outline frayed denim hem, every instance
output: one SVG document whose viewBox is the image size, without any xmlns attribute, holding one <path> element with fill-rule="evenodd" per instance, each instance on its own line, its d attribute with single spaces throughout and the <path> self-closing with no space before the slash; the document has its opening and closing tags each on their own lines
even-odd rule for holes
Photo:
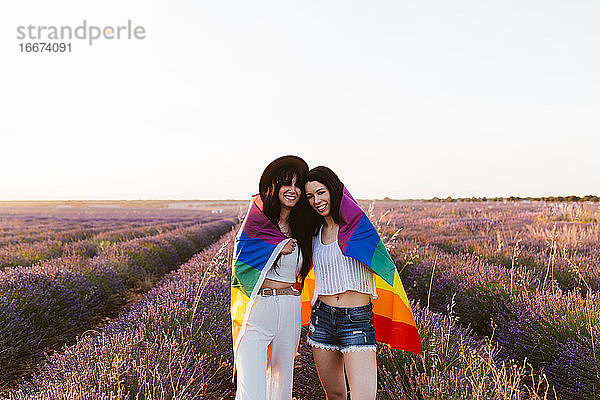
<svg viewBox="0 0 600 400">
<path fill-rule="evenodd" d="M 335 351 L 335 350 L 340 351 L 340 347 L 338 346 L 320 343 L 313 340 L 309 337 L 307 337 L 307 342 L 310 346 L 322 349 L 328 350 Z"/>
<path fill-rule="evenodd" d="M 341 349 L 340 351 L 345 354 L 346 353 L 360 351 L 376 351 L 377 349 L 375 345 L 370 345 L 364 346 L 351 346 Z"/>
</svg>

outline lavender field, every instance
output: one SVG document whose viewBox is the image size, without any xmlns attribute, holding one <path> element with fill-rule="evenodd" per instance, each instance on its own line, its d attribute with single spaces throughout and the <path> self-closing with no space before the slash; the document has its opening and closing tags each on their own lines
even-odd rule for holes
<svg viewBox="0 0 600 400">
<path fill-rule="evenodd" d="M 237 211 L 232 208 L 219 215 L 185 210 L 147 210 L 155 220 L 136 219 L 130 216 L 99 221 L 44 221 L 42 213 L 27 221 L 1 213 L 0 238 L 6 239 L 0 250 L 11 248 L 1 260 L 10 260 L 14 252 L 25 262 L 4 264 L 0 280 L 0 372 L 6 399 L 233 399 L 229 297 L 230 263 Z M 446 203 L 389 201 L 361 203 L 379 230 L 401 274 L 422 339 L 423 358 L 381 346 L 378 350 L 379 399 L 600 399 L 600 210 L 597 205 L 582 203 L 502 202 Z M 294 396 L 298 399 L 324 399 L 303 331 L 295 372 Z M 43 254 L 39 260 L 31 254 Z"/>
<path fill-rule="evenodd" d="M 46 355 L 74 342 L 76 338 L 87 330 L 97 329 L 116 317 L 126 306 L 135 302 L 164 275 L 177 267 L 230 230 L 237 219 L 237 210 L 176 210 L 141 208 L 46 207 L 0 207 L 0 236 L 4 241 L 0 248 L 0 377 L 0 390 L 7 391 L 36 370 L 36 366 Z"/>
</svg>

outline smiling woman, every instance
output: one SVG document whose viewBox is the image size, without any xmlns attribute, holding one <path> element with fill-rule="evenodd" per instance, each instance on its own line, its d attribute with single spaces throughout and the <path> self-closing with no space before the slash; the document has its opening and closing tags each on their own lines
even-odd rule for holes
<svg viewBox="0 0 600 400">
<path fill-rule="evenodd" d="M 326 166 L 318 166 L 309 171 L 305 188 L 308 201 L 317 218 L 311 230 L 314 234 L 312 243 L 314 272 L 314 280 L 307 279 L 308 292 L 313 292 L 311 317 L 307 342 L 313 349 L 313 355 L 320 380 L 329 400 L 346 399 L 346 376 L 352 399 L 374 400 L 377 392 L 377 381 L 376 340 L 419 354 L 421 353 L 421 343 L 409 305 L 396 268 L 377 231 L 335 173 Z"/>
<path fill-rule="evenodd" d="M 310 268 L 311 262 L 311 246 L 309 230 L 304 227 L 308 208 L 303 189 L 308 166 L 301 158 L 294 156 L 284 156 L 273 161 L 265 169 L 259 183 L 259 195 L 253 198 L 235 244 L 231 296 L 231 311 L 234 345 L 234 356 L 237 369 L 237 383 L 236 400 L 256 399 L 291 400 L 294 357 L 299 343 L 302 301 L 299 290 Z"/>
</svg>

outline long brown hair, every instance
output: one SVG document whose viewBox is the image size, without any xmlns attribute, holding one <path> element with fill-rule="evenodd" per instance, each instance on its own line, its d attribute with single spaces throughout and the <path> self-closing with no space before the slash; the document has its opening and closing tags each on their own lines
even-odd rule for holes
<svg viewBox="0 0 600 400">
<path fill-rule="evenodd" d="M 310 211 L 310 207 L 306 199 L 304 186 L 306 179 L 305 171 L 296 167 L 291 166 L 279 169 L 272 177 L 271 182 L 264 193 L 260 193 L 263 203 L 263 211 L 272 223 L 279 229 L 278 225 L 281 209 L 281 205 L 279 199 L 279 192 L 281 187 L 285 185 L 290 185 L 295 175 L 296 177 L 296 184 L 301 190 L 301 194 L 297 204 L 291 209 L 289 221 L 292 237 L 297 240 L 303 255 L 303 260 L 300 272 L 302 283 L 309 272 L 312 262 L 312 235 L 309 227 L 306 223 Z M 279 255 L 273 267 L 276 272 L 279 258 Z"/>
</svg>

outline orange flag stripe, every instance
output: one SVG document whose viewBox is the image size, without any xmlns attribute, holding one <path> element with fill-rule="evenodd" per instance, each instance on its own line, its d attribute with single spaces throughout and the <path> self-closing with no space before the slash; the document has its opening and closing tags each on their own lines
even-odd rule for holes
<svg viewBox="0 0 600 400">
<path fill-rule="evenodd" d="M 314 293 L 315 287 L 314 269 L 312 267 L 305 279 L 304 284 L 301 293 L 302 300 L 301 317 L 301 326 L 307 326 L 310 322 L 310 318 L 312 310 L 312 304 L 311 304 Z"/>
<path fill-rule="evenodd" d="M 372 300 L 374 306 L 373 310 L 374 314 L 383 316 L 397 322 L 401 322 L 415 326 L 415 322 L 411 311 L 396 293 L 379 288 L 377 290 L 377 298 Z"/>
</svg>

